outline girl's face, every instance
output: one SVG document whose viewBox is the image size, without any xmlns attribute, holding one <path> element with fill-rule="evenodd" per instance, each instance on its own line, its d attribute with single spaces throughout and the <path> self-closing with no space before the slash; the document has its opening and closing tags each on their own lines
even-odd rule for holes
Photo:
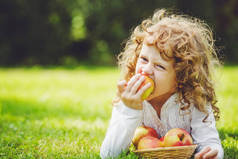
<svg viewBox="0 0 238 159">
<path fill-rule="evenodd" d="M 148 100 L 165 95 L 171 94 L 175 92 L 176 88 L 176 76 L 175 71 L 173 67 L 173 61 L 167 61 L 163 59 L 157 49 L 153 46 L 149 46 L 145 44 L 143 44 L 136 66 L 136 73 L 138 73 L 141 71 L 146 74 L 155 81 L 155 88 L 153 93 L 149 96 Z"/>
</svg>

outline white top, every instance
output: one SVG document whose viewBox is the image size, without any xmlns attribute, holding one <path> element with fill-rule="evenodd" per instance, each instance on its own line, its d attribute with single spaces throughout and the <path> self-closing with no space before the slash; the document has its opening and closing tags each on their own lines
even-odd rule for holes
<svg viewBox="0 0 238 159">
<path fill-rule="evenodd" d="M 157 113 L 150 103 L 146 101 L 143 102 L 143 110 L 136 110 L 128 107 L 121 101 L 119 102 L 113 107 L 111 120 L 104 140 L 101 147 L 100 154 L 101 158 L 114 157 L 118 156 L 121 152 L 128 149 L 130 145 L 136 128 L 144 123 L 144 125 L 154 128 L 160 136 L 164 136 L 169 129 L 176 128 L 182 128 L 189 132 L 193 138 L 194 144 L 198 145 L 197 151 L 200 151 L 203 147 L 209 146 L 218 150 L 219 152 L 218 159 L 222 159 L 224 154 L 219 137 L 215 124 L 215 119 L 212 110 L 211 106 L 208 105 L 209 115 L 205 122 L 202 121 L 206 115 L 205 113 L 199 111 L 196 107 L 192 106 L 188 109 L 184 111 L 181 111 L 180 108 L 183 104 L 176 102 L 177 94 L 173 94 L 161 108 L 160 119 L 157 114 Z"/>
</svg>

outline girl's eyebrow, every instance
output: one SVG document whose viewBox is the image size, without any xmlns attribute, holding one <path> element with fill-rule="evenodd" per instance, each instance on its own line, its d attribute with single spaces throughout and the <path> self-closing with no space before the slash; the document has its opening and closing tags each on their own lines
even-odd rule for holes
<svg viewBox="0 0 238 159">
<path fill-rule="evenodd" d="M 143 57 L 146 56 L 146 54 L 144 55 L 142 52 L 141 54 L 140 52 L 139 57 Z"/>
<path fill-rule="evenodd" d="M 140 54 L 139 56 L 140 58 L 144 58 L 148 59 L 148 56 Z"/>
<path fill-rule="evenodd" d="M 169 63 L 168 62 L 163 60 L 161 61 L 162 60 L 158 61 L 157 59 L 157 61 L 153 63 L 158 64 L 163 66 L 168 67 L 169 67 Z"/>
<path fill-rule="evenodd" d="M 160 62 L 155 62 L 156 65 L 168 66 Z"/>
</svg>

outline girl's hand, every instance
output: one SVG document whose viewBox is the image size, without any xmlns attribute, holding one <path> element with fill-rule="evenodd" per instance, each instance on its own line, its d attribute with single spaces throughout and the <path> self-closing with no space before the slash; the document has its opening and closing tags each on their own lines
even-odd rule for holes
<svg viewBox="0 0 238 159">
<path fill-rule="evenodd" d="M 131 108 L 141 110 L 142 108 L 142 101 L 141 96 L 145 90 L 149 88 L 150 87 L 150 83 L 149 83 L 144 86 L 139 90 L 138 89 L 142 83 L 145 79 L 145 78 L 143 75 L 137 74 L 133 76 L 128 83 L 124 80 L 123 81 L 119 81 L 117 86 L 118 88 L 118 95 L 121 99 L 125 105 Z"/>
<path fill-rule="evenodd" d="M 212 150 L 210 147 L 206 147 L 203 149 L 195 155 L 194 159 L 217 159 L 218 157 L 218 150 L 214 149 Z"/>
</svg>

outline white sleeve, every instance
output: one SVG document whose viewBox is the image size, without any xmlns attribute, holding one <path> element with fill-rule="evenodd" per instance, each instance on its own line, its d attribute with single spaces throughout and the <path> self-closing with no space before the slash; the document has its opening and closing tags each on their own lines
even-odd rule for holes
<svg viewBox="0 0 238 159">
<path fill-rule="evenodd" d="M 134 134 L 135 129 L 142 124 L 142 120 L 143 112 L 142 110 L 136 110 L 128 107 L 124 105 L 125 104 L 121 101 L 118 103 L 113 107 L 112 114 L 108 129 L 105 137 L 100 150 L 100 154 L 101 158 L 115 157 L 119 155 L 122 151 L 127 150 L 129 147 Z"/>
<path fill-rule="evenodd" d="M 191 130 L 191 134 L 194 140 L 194 143 L 198 145 L 198 152 L 202 149 L 207 146 L 209 146 L 213 149 L 217 149 L 218 151 L 218 159 L 222 159 L 224 157 L 224 153 L 219 136 L 216 126 L 215 119 L 210 105 L 209 108 L 209 115 L 207 119 L 206 119 L 204 123 L 203 120 L 206 116 L 206 114 L 200 111 L 196 108 L 194 107 L 193 111 L 192 111 Z"/>
</svg>

